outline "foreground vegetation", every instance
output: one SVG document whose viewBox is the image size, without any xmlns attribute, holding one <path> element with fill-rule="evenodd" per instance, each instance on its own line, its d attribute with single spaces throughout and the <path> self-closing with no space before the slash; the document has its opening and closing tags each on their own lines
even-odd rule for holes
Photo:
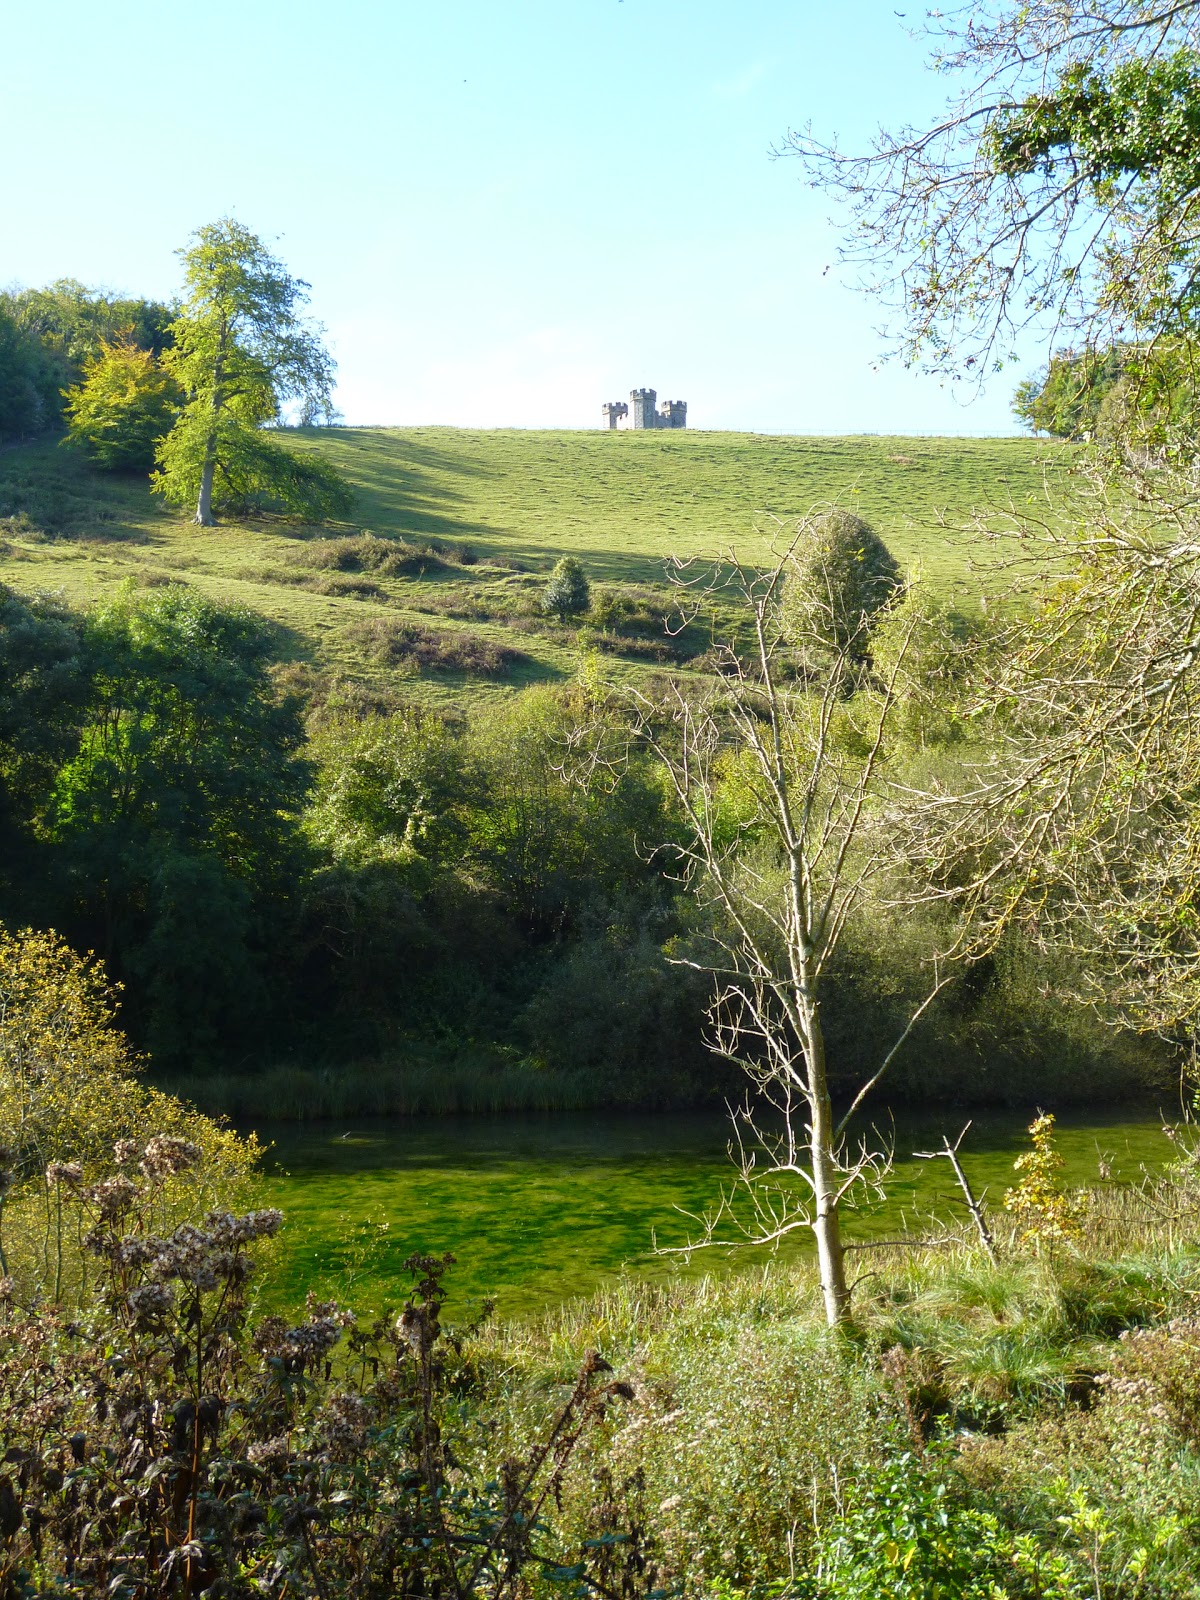
<svg viewBox="0 0 1200 1600">
<path fill-rule="evenodd" d="M 526 1325 L 445 1326 L 448 1258 L 413 1257 L 408 1303 L 367 1317 L 313 1296 L 299 1319 L 259 1312 L 283 1215 L 253 1206 L 252 1148 L 139 1083 L 95 978 L 58 942 L 34 937 L 0 944 L 0 1236 L 6 1252 L 0 1273 L 0 1595 L 381 1597 L 386 1596 L 795 1596 L 797 1600 L 916 1596 L 963 1600 L 1191 1597 L 1199 1553 L 1200 1397 L 1196 1381 L 1200 1162 L 1189 1130 L 1166 1130 L 1174 1146 L 1163 1171 L 1138 1183 L 1073 1193 L 1059 1184 L 1051 1118 L 1040 1121 L 985 1248 L 967 1231 L 891 1244 L 860 1257 L 850 1313 L 833 1332 L 824 1327 L 819 1278 L 803 1264 L 657 1287 L 630 1283 Z"/>
</svg>

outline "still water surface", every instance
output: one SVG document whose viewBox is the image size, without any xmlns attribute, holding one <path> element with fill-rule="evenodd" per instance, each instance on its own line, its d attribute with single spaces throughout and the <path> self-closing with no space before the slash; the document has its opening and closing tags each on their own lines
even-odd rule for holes
<svg viewBox="0 0 1200 1600">
<path fill-rule="evenodd" d="M 504 1315 L 526 1315 L 595 1289 L 625 1270 L 645 1277 L 761 1266 L 770 1257 L 764 1251 L 738 1251 L 734 1262 L 715 1250 L 699 1252 L 687 1267 L 679 1257 L 655 1256 L 654 1245 L 679 1245 L 696 1236 L 698 1226 L 681 1213 L 701 1214 L 716 1201 L 730 1174 L 727 1118 L 716 1113 L 634 1115 L 603 1113 L 444 1118 L 257 1126 L 259 1137 L 273 1145 L 266 1163 L 271 1202 L 285 1209 L 283 1295 L 297 1303 L 308 1288 L 335 1294 L 364 1310 L 401 1301 L 408 1281 L 400 1265 L 411 1251 L 453 1251 L 459 1262 L 453 1276 L 456 1319 L 491 1295 Z M 915 1160 L 914 1155 L 960 1133 L 966 1112 L 899 1118 L 890 1133 L 897 1155 L 885 1202 L 847 1217 L 848 1238 L 890 1237 L 903 1224 L 919 1228 L 932 1217 L 961 1219 L 962 1205 L 947 1162 Z M 1132 1181 L 1171 1154 L 1156 1111 L 1122 1109 L 1061 1115 L 1059 1144 L 1069 1183 L 1095 1183 L 1104 1161 L 1117 1181 Z M 998 1204 L 1013 1178 L 1012 1161 L 1026 1145 L 1028 1114 L 977 1116 L 959 1154 L 974 1186 Z"/>
</svg>

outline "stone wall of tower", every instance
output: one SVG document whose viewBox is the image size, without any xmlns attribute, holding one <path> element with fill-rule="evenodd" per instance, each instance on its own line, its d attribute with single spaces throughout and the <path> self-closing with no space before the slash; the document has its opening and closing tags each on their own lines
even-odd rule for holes
<svg viewBox="0 0 1200 1600">
<path fill-rule="evenodd" d="M 630 391 L 630 426 L 635 429 L 654 429 L 657 425 L 657 418 L 655 409 L 656 399 L 656 390 L 643 388 Z"/>
<path fill-rule="evenodd" d="M 627 417 L 629 408 L 625 402 L 608 402 L 603 405 L 602 412 L 606 420 L 607 427 L 612 430 L 617 428 L 619 420 Z"/>
<path fill-rule="evenodd" d="M 687 403 L 683 401 L 664 401 L 660 407 L 658 413 L 657 426 L 663 428 L 686 428 Z"/>
</svg>

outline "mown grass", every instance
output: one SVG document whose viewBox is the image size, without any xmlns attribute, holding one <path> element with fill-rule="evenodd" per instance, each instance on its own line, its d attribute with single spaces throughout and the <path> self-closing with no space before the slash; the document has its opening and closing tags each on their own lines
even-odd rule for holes
<svg viewBox="0 0 1200 1600">
<path fill-rule="evenodd" d="M 365 684 L 378 694 L 447 705 L 571 676 L 585 650 L 599 649 L 618 678 L 702 664 L 708 634 L 722 619 L 709 616 L 676 641 L 647 637 L 644 616 L 667 603 L 663 564 L 671 556 L 758 560 L 795 519 L 831 499 L 851 505 L 876 526 L 906 567 L 919 560 L 933 586 L 969 607 L 979 604 L 971 538 L 951 531 L 978 510 L 1036 503 L 1055 464 L 1048 446 L 1021 439 L 794 438 L 722 433 L 618 434 L 417 428 L 300 430 L 286 437 L 298 449 L 319 451 L 345 474 L 357 491 L 353 521 L 337 527 L 300 527 L 280 520 L 256 519 L 200 530 L 153 498 L 144 479 L 93 473 L 75 454 L 48 441 L 0 452 L 0 580 L 20 589 L 58 590 L 70 602 L 87 605 L 119 583 L 187 582 L 213 598 L 243 603 L 279 625 L 281 656 L 327 683 Z M 602 600 L 625 596 L 601 625 L 563 625 L 541 616 L 538 600 L 547 569 L 565 552 L 581 558 Z M 369 642 L 390 637 L 396 647 L 371 650 Z"/>
</svg>

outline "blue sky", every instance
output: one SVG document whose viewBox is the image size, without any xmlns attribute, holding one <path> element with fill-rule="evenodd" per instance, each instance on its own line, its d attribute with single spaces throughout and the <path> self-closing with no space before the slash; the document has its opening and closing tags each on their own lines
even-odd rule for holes
<svg viewBox="0 0 1200 1600">
<path fill-rule="evenodd" d="M 175 250 L 199 224 L 230 212 L 259 233 L 312 288 L 312 304 L 339 362 L 339 404 L 349 422 L 584 427 L 598 424 L 600 404 L 643 384 L 689 402 L 692 426 L 777 432 L 1015 432 L 1008 404 L 1019 371 L 1002 374 L 979 401 L 965 406 L 935 380 L 876 364 L 878 309 L 840 283 L 826 200 L 804 187 L 797 163 L 769 157 L 788 129 L 806 124 L 861 144 L 875 126 L 930 115 L 946 92 L 887 0 L 507 0 L 107 0 L 9 0 L 5 18 L 6 89 L 0 104 L 0 147 L 6 150 L 0 282 L 39 283 L 60 276 L 166 297 L 179 286 Z"/>
</svg>

